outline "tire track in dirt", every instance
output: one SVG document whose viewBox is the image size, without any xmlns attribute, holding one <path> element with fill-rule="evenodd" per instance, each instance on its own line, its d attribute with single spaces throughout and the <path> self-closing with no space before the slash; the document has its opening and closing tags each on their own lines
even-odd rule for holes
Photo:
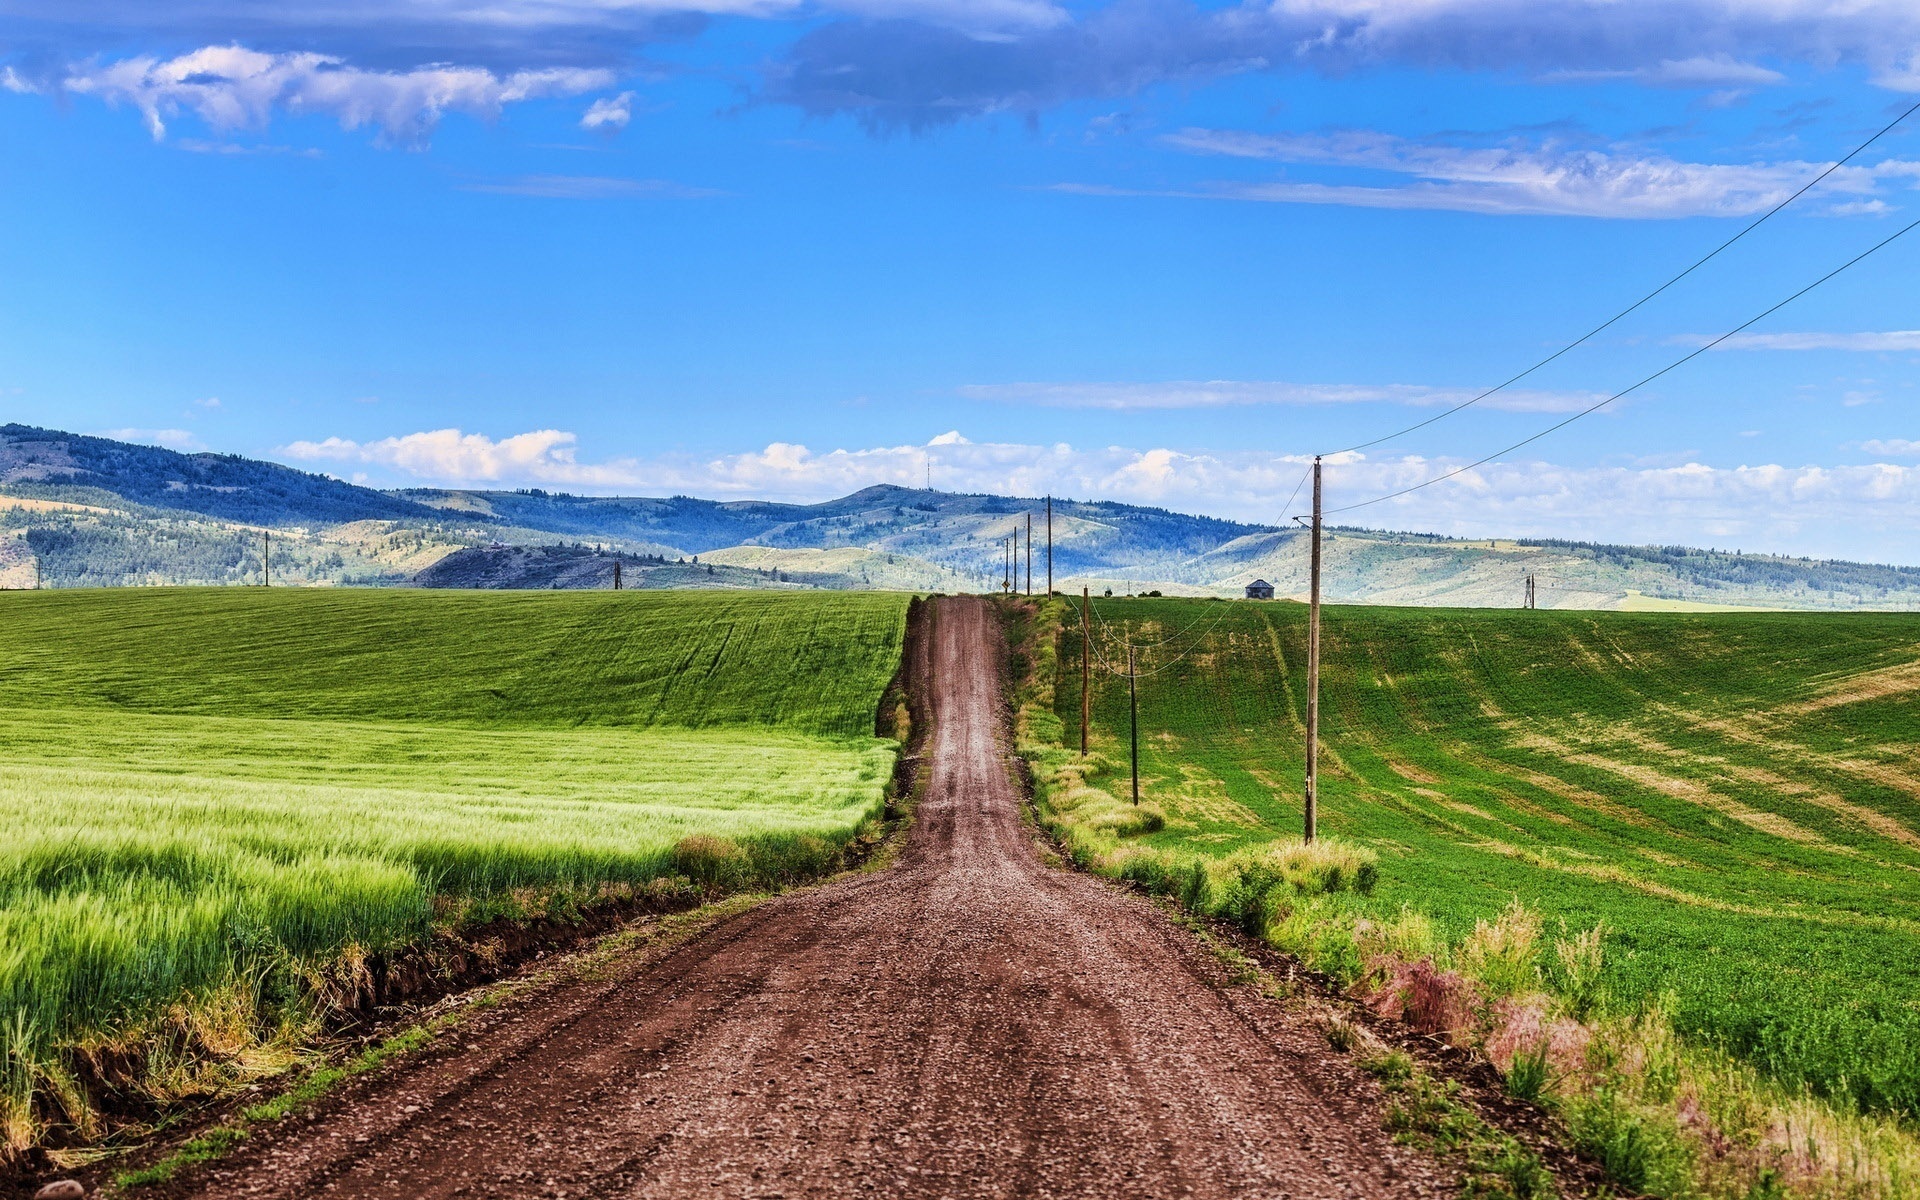
<svg viewBox="0 0 1920 1200">
<path fill-rule="evenodd" d="M 1458 1177 L 1384 1133 L 1377 1086 L 1329 1048 L 1308 1014 L 1228 983 L 1219 964 L 1147 902 L 1089 877 L 1045 866 L 1020 818 L 1004 712 L 1001 633 L 986 603 L 955 598 L 935 607 L 927 790 L 900 858 L 891 868 L 776 898 L 606 982 L 569 984 L 462 1034 L 466 1044 L 393 1071 L 312 1120 L 268 1133 L 181 1190 L 210 1197 L 853 1197 L 857 1196 L 1386 1197 L 1451 1195 Z"/>
</svg>

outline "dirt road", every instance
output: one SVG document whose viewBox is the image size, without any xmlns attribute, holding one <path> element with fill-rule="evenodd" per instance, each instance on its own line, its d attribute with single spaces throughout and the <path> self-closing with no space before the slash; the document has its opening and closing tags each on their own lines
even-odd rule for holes
<svg viewBox="0 0 1920 1200">
<path fill-rule="evenodd" d="M 1452 1194 L 1458 1183 L 1430 1161 L 1389 1142 L 1373 1088 L 1303 1017 L 1223 979 L 1218 964 L 1145 902 L 1086 876 L 1044 865 L 1019 817 L 1003 717 L 1000 632 L 983 602 L 941 601 L 932 638 L 934 727 L 928 791 L 899 862 L 889 868 L 772 900 L 620 978 L 577 984 L 465 1034 L 464 1045 L 400 1070 L 307 1125 L 272 1134 L 196 1181 L 206 1197 L 784 1197 L 817 1196 L 1384 1197 Z"/>
</svg>

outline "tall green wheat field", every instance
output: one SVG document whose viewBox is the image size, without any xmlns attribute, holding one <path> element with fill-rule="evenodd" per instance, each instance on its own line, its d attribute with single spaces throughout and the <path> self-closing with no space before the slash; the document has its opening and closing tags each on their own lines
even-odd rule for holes
<svg viewBox="0 0 1920 1200">
<path fill-rule="evenodd" d="M 10 1142 L 30 1138 L 31 1108 L 59 1100 L 62 1053 L 136 1029 L 177 1005 L 233 986 L 274 987 L 350 955 L 380 952 L 419 940 L 440 920 L 510 910 L 515 898 L 644 883 L 676 872 L 675 846 L 693 834 L 728 839 L 762 881 L 829 858 L 881 810 L 895 743 L 874 736 L 876 707 L 899 662 L 908 599 L 880 594 L 585 593 L 131 589 L 0 594 L 0 1064 Z"/>
</svg>

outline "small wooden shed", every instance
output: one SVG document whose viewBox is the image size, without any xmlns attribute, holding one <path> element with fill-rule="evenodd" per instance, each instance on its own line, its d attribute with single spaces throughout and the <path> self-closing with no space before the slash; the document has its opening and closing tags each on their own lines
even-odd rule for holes
<svg viewBox="0 0 1920 1200">
<path fill-rule="evenodd" d="M 1273 585 L 1261 579 L 1257 579 L 1246 586 L 1245 593 L 1247 599 L 1268 600 L 1273 599 L 1275 594 Z"/>
</svg>

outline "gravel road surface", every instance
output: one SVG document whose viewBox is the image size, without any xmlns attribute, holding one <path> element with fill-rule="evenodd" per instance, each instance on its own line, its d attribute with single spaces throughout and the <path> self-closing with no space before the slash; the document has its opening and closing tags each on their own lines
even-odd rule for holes
<svg viewBox="0 0 1920 1200">
<path fill-rule="evenodd" d="M 261 1132 L 234 1157 L 199 1173 L 189 1186 L 205 1197 L 826 1197 L 830 1196 L 1381 1197 L 1454 1195 L 1458 1177 L 1384 1133 L 1378 1089 L 1328 1044 L 1306 1012 L 1230 982 L 1219 962 L 1145 900 L 1078 873 L 1046 865 L 1019 814 L 1003 697 L 1001 632 L 983 601 L 938 601 L 931 636 L 929 786 L 895 864 L 770 900 L 656 958 L 500 1007 L 455 1042 L 348 1094 L 313 1119 Z"/>
</svg>

